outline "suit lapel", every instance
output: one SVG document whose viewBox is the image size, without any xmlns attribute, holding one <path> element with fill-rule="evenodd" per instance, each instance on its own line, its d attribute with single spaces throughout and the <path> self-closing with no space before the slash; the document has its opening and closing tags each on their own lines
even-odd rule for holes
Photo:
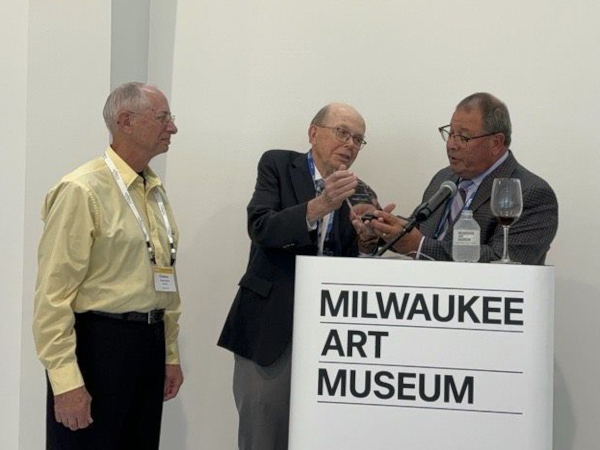
<svg viewBox="0 0 600 450">
<path fill-rule="evenodd" d="M 313 180 L 308 167 L 307 154 L 302 154 L 293 161 L 290 167 L 289 171 L 292 184 L 298 203 L 302 203 L 307 202 L 315 197 L 316 194 Z"/>
<path fill-rule="evenodd" d="M 433 235 L 437 231 L 441 221 L 445 215 L 447 203 L 438 208 L 432 215 L 428 221 L 424 222 L 421 226 L 423 232 L 428 235 Z M 449 177 L 445 181 L 450 180 L 457 184 L 459 178 L 456 174 L 451 173 Z M 438 185 L 431 194 L 428 193 L 429 197 L 430 197 L 439 189 Z M 426 197 L 425 201 L 430 200 Z M 453 200 L 449 200 L 450 203 Z"/>
<path fill-rule="evenodd" d="M 501 178 L 510 177 L 517 165 L 517 161 L 509 150 L 509 155 L 504 163 L 497 168 L 484 179 L 479 187 L 471 205 L 471 209 L 475 211 L 483 204 L 491 198 L 491 194 L 494 178 Z"/>
</svg>

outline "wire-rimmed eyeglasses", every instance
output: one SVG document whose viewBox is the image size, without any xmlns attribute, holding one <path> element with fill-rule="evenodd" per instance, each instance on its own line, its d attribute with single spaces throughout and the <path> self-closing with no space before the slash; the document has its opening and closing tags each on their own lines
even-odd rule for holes
<svg viewBox="0 0 600 450">
<path fill-rule="evenodd" d="M 342 128 L 338 127 L 332 127 L 314 124 L 320 128 L 324 128 L 333 130 L 336 138 L 340 143 L 347 143 L 350 138 L 352 138 L 353 143 L 360 149 L 366 145 L 367 143 L 362 136 L 358 135 L 353 135 L 348 131 Z"/>
<path fill-rule="evenodd" d="M 451 137 L 454 138 L 455 142 L 460 145 L 467 145 L 470 140 L 491 136 L 501 132 L 494 132 L 476 136 L 470 137 L 465 136 L 457 133 L 452 133 L 450 130 L 451 125 L 448 125 L 437 128 L 444 142 L 448 142 Z"/>
<path fill-rule="evenodd" d="M 127 111 L 131 114 L 134 114 L 146 116 L 154 119 L 166 126 L 170 123 L 175 122 L 175 115 L 174 115 L 169 112 L 162 113 L 158 115 L 151 114 L 132 111 Z"/>
</svg>

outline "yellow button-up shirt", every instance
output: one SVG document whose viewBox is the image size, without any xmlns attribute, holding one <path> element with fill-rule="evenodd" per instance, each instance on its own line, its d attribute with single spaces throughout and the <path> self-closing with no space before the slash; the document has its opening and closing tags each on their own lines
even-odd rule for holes
<svg viewBox="0 0 600 450">
<path fill-rule="evenodd" d="M 38 355 L 47 371 L 55 395 L 83 386 L 84 382 L 78 366 L 75 351 L 74 314 L 92 310 L 114 313 L 135 311 L 144 312 L 165 308 L 166 364 L 179 364 L 177 337 L 179 329 L 178 322 L 181 308 L 179 292 L 159 292 L 155 291 L 152 265 L 148 253 L 144 235 L 111 173 L 101 157 L 85 164 L 66 176 L 48 193 L 42 209 L 42 218 L 45 224 L 38 251 L 38 272 L 34 311 L 33 332 Z M 177 247 L 179 235 L 172 211 L 160 179 L 149 167 L 144 170 L 145 181 L 110 148 L 106 151 L 115 164 L 146 226 L 155 252 L 157 265 L 170 266 L 170 248 L 164 222 L 154 195 L 155 188 L 161 193 Z"/>
</svg>

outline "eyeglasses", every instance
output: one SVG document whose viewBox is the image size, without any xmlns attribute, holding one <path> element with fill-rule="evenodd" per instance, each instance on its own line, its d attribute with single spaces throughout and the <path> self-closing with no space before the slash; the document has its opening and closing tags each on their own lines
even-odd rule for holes
<svg viewBox="0 0 600 450">
<path fill-rule="evenodd" d="M 133 111 L 129 111 L 130 114 L 134 114 L 146 116 L 150 117 L 158 121 L 164 125 L 165 126 L 166 126 L 171 123 L 175 123 L 175 115 L 174 115 L 169 112 L 167 112 L 157 115 L 150 114 L 146 113 L 142 113 Z"/>
<path fill-rule="evenodd" d="M 320 128 L 324 128 L 334 130 L 335 136 L 337 140 L 341 143 L 347 143 L 350 138 L 352 138 L 353 143 L 360 149 L 366 145 L 367 143 L 362 136 L 358 135 L 353 135 L 348 131 L 342 128 L 338 127 L 331 127 L 319 125 L 313 125 Z"/>
<path fill-rule="evenodd" d="M 450 132 L 450 125 L 446 125 L 438 128 L 438 130 L 444 142 L 448 142 L 451 137 L 453 137 L 456 143 L 460 145 L 467 145 L 470 140 L 491 136 L 501 132 L 494 132 L 472 137 L 464 136 L 460 134 Z"/>
</svg>

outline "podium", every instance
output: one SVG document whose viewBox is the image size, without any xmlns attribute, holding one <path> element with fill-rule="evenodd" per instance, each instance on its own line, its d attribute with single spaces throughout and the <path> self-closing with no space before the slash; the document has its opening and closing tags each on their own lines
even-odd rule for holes
<svg viewBox="0 0 600 450">
<path fill-rule="evenodd" d="M 298 257 L 296 267 L 289 449 L 294 450 L 394 450 L 398 449 L 423 450 L 548 450 L 552 448 L 554 267 L 354 258 Z"/>
</svg>

